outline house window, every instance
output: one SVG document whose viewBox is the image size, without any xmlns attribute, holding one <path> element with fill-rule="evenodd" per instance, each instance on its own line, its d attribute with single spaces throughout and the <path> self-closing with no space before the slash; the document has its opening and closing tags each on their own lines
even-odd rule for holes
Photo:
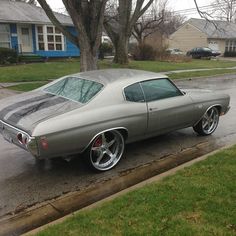
<svg viewBox="0 0 236 236">
<path fill-rule="evenodd" d="M 64 51 L 65 49 L 65 42 L 63 34 L 54 26 L 37 26 L 37 40 L 38 50 L 53 51 Z"/>
<path fill-rule="evenodd" d="M 38 50 L 45 50 L 44 41 L 43 26 L 37 26 L 37 30 L 38 44 Z"/>
<path fill-rule="evenodd" d="M 0 47 L 9 48 L 11 47 L 10 40 L 10 28 L 8 24 L 0 24 Z"/>
<path fill-rule="evenodd" d="M 228 52 L 236 52 L 236 40 L 227 40 L 225 46 L 225 51 Z"/>
</svg>

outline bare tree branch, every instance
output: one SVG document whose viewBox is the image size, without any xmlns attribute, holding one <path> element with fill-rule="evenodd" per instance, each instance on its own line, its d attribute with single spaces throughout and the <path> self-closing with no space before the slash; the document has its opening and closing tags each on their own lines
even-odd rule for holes
<svg viewBox="0 0 236 236">
<path fill-rule="evenodd" d="M 62 0 L 67 11 L 71 18 L 76 29 L 78 33 L 76 36 L 69 32 L 69 30 L 59 22 L 55 15 L 45 0 L 38 0 L 38 1 L 53 24 L 71 41 L 80 47 L 80 71 L 92 70 L 97 69 L 97 59 L 98 51 L 101 41 L 103 26 L 105 6 L 106 6 L 107 0 Z"/>
<path fill-rule="evenodd" d="M 104 26 L 107 32 L 113 43 L 115 49 L 115 53 L 114 62 L 122 64 L 128 64 L 128 43 L 134 26 L 137 21 L 148 8 L 154 0 L 149 0 L 145 5 L 143 0 L 135 0 L 137 1 L 129 0 L 118 0 L 119 4 L 118 8 L 116 13 L 109 14 L 109 11 L 106 15 L 104 23 Z M 110 5 L 110 9 L 112 8 Z M 114 0 L 113 3 L 114 5 Z"/>
<path fill-rule="evenodd" d="M 77 38 L 68 31 L 65 26 L 62 25 L 55 16 L 55 15 L 50 7 L 46 1 L 47 0 L 37 0 L 41 6 L 47 14 L 48 17 L 51 21 L 65 36 L 73 43 L 78 46 L 78 42 Z"/>
</svg>

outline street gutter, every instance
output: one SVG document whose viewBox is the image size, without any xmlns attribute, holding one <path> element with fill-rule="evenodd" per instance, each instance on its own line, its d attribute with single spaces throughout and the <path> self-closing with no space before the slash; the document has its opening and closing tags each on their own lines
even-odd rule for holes
<svg viewBox="0 0 236 236">
<path fill-rule="evenodd" d="M 90 205 L 101 200 L 150 178 L 176 167 L 210 152 L 221 147 L 220 144 L 218 145 L 208 142 L 204 142 L 190 148 L 185 149 L 177 153 L 166 156 L 163 156 L 161 160 L 155 160 L 139 167 L 120 172 L 118 176 L 112 178 L 96 184 L 91 185 L 86 189 L 80 191 L 72 192 L 42 204 L 36 205 L 17 214 L 12 216 L 8 216 L 4 218 L 0 218 L 0 235 L 19 235 L 49 223 Z"/>
<path fill-rule="evenodd" d="M 28 236 L 33 235 L 42 231 L 49 227 L 60 223 L 64 221 L 68 218 L 72 217 L 79 212 L 88 210 L 96 208 L 100 206 L 106 202 L 109 202 L 113 200 L 118 197 L 125 195 L 125 194 L 141 188 L 147 185 L 160 181 L 165 177 L 174 175 L 176 172 L 185 168 L 191 166 L 196 163 L 200 162 L 207 159 L 208 157 L 217 153 L 220 151 L 233 147 L 236 144 L 231 144 L 214 151 L 202 156 L 189 161 L 160 174 L 150 178 L 130 187 L 110 196 L 92 204 L 79 210 L 65 216 L 57 220 L 51 222 L 47 224 L 28 232 L 22 235 L 24 236 Z"/>
</svg>

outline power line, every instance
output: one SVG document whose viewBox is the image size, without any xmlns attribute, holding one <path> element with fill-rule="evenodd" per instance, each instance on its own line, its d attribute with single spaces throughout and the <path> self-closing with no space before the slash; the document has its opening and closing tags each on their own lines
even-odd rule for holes
<svg viewBox="0 0 236 236">
<path fill-rule="evenodd" d="M 224 3 L 220 3 L 222 4 L 215 4 L 207 5 L 199 7 L 200 10 L 203 11 L 215 10 L 217 8 L 222 7 L 226 7 L 228 6 Z M 189 13 L 193 13 L 197 12 L 197 9 L 195 8 L 187 8 L 189 9 L 185 9 L 173 11 L 173 13 L 185 14 Z M 233 4 L 234 6 L 236 3 L 235 1 Z"/>
<path fill-rule="evenodd" d="M 221 4 L 214 4 L 201 6 L 200 5 L 199 10 L 204 11 L 212 11 L 217 9 L 215 8 L 223 7 L 227 7 L 227 4 L 223 3 L 219 3 Z M 198 11 L 196 7 L 192 8 L 188 8 L 179 10 L 170 11 L 173 13 L 184 15 L 189 15 L 193 14 L 198 13 Z M 63 7 L 54 9 L 56 12 L 60 12 L 62 13 L 66 12 L 65 8 L 61 8 Z M 145 15 L 149 15 L 153 14 L 150 12 L 153 10 L 148 10 L 150 11 L 145 14 Z M 236 2 L 233 2 L 234 7 L 236 4 Z"/>
</svg>

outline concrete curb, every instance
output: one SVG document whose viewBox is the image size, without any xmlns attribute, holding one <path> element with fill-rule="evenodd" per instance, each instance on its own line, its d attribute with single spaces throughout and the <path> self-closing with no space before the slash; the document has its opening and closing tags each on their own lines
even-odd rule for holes
<svg viewBox="0 0 236 236">
<path fill-rule="evenodd" d="M 38 205 L 17 214 L 11 217 L 0 220 L 0 235 L 17 235 L 22 234 L 46 224 L 92 204 L 139 183 L 152 177 L 164 172 L 212 151 L 220 147 L 212 143 L 204 142 L 190 148 L 185 149 L 178 153 L 167 156 L 163 156 L 161 160 L 155 160 L 145 165 L 142 165 L 136 168 L 130 169 L 123 172 L 111 179 L 90 186 L 84 190 L 70 193 L 53 200 L 44 204 Z"/>
<path fill-rule="evenodd" d="M 160 181 L 165 178 L 165 177 L 174 175 L 178 171 L 191 166 L 196 163 L 200 162 L 207 159 L 208 157 L 213 155 L 219 152 L 220 151 L 228 149 L 236 145 L 236 144 L 233 144 L 226 146 L 213 151 L 209 153 L 189 161 L 185 163 L 171 169 L 165 172 L 150 178 L 130 187 L 110 196 L 103 199 L 88 206 L 69 214 L 57 220 L 51 222 L 47 224 L 28 232 L 22 235 L 24 236 L 28 236 L 33 235 L 41 231 L 42 231 L 48 227 L 51 226 L 58 224 L 75 215 L 76 213 L 90 209 L 96 208 L 102 205 L 103 203 L 108 202 L 118 197 L 125 195 L 125 194 L 141 188 L 147 185 Z"/>
</svg>

